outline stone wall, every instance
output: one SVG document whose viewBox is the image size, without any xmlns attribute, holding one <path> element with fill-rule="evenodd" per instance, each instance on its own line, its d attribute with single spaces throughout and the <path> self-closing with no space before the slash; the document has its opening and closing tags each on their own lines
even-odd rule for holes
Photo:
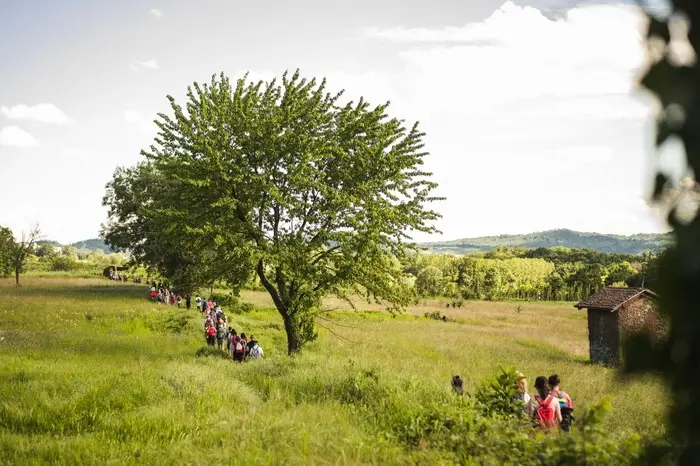
<svg viewBox="0 0 700 466">
<path fill-rule="evenodd" d="M 595 310 L 588 310 L 589 350 L 590 358 L 591 362 L 611 366 L 615 366 L 619 365 L 620 359 L 620 340 L 618 326 L 619 325 L 617 312 Z"/>
<path fill-rule="evenodd" d="M 623 339 L 637 332 L 646 330 L 658 338 L 664 335 L 666 325 L 659 317 L 657 310 L 656 303 L 651 299 L 642 297 L 629 303 L 618 310 L 621 336 Z"/>
</svg>

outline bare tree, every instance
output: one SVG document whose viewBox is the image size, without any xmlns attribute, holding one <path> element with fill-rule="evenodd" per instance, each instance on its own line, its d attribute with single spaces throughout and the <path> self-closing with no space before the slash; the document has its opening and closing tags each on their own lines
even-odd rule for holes
<svg viewBox="0 0 700 466">
<path fill-rule="evenodd" d="M 15 274 L 15 278 L 16 286 L 20 286 L 19 276 L 23 271 L 27 257 L 33 252 L 36 242 L 41 239 L 41 233 L 38 223 L 27 233 L 23 233 L 20 241 L 14 243 L 11 258 L 11 264 Z"/>
</svg>

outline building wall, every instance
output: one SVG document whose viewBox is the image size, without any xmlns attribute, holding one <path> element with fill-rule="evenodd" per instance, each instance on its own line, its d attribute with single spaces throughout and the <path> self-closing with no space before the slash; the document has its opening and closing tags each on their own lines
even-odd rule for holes
<svg viewBox="0 0 700 466">
<path fill-rule="evenodd" d="M 612 366 L 619 365 L 620 359 L 620 343 L 618 313 L 616 312 L 595 310 L 588 310 L 589 350 L 590 358 L 591 362 Z"/>
<path fill-rule="evenodd" d="M 657 311 L 655 302 L 649 298 L 641 297 L 624 306 L 618 310 L 621 336 L 624 339 L 632 334 L 640 331 L 647 330 L 658 338 L 665 333 L 665 325 L 660 319 Z"/>
</svg>

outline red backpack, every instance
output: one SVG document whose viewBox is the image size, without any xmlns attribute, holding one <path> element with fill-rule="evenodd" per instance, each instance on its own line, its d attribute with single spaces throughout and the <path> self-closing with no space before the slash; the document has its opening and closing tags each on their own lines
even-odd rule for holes
<svg viewBox="0 0 700 466">
<path fill-rule="evenodd" d="M 555 415 L 555 411 L 551 407 L 551 403 L 554 398 L 549 394 L 543 402 L 539 397 L 535 398 L 539 405 L 536 411 L 536 415 L 542 429 L 550 429 L 556 427 Z"/>
<path fill-rule="evenodd" d="M 207 335 L 211 336 L 215 336 L 216 334 L 216 329 L 213 327 L 208 327 L 207 331 Z"/>
</svg>

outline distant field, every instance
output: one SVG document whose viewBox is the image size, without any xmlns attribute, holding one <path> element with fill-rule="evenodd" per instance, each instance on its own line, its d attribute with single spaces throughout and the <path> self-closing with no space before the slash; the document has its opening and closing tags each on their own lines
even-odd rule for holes
<svg viewBox="0 0 700 466">
<path fill-rule="evenodd" d="M 612 437 L 632 430 L 653 436 L 660 432 L 665 399 L 658 383 L 646 378 L 622 384 L 614 371 L 587 363 L 586 314 L 571 308 L 571 303 L 543 304 L 517 303 L 466 302 L 462 309 L 446 308 L 443 302 L 429 301 L 395 318 L 364 303 L 359 312 L 350 312 L 338 301 L 326 303 L 338 309 L 322 317 L 319 340 L 309 345 L 301 357 L 290 359 L 285 355 L 285 341 L 280 320 L 263 292 L 243 292 L 243 297 L 260 308 L 248 314 L 231 316 L 235 329 L 256 335 L 267 353 L 267 360 L 239 365 L 223 359 L 195 356 L 202 346 L 201 319 L 194 313 L 149 303 L 144 286 L 91 279 L 26 277 L 19 289 L 9 280 L 0 280 L 0 464 L 40 463 L 91 464 L 109 462 L 143 464 L 221 463 L 244 462 L 248 464 L 433 464 L 446 462 L 447 453 L 437 448 L 410 448 L 395 435 L 383 432 L 381 423 L 362 416 L 341 390 L 354 374 L 372 373 L 383 383 L 402 388 L 406 404 L 448 392 L 450 376 L 461 373 L 470 392 L 480 380 L 495 373 L 499 364 L 515 365 L 532 381 L 536 375 L 558 373 L 581 410 L 605 396 L 611 396 L 615 412 L 605 421 Z M 422 314 L 436 310 L 457 320 L 449 323 L 425 319 Z"/>
</svg>

